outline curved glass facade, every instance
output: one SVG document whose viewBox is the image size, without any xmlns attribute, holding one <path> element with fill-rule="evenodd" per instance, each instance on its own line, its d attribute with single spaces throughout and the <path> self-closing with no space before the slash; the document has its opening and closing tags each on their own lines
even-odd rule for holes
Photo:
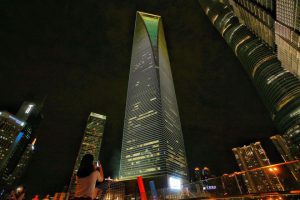
<svg viewBox="0 0 300 200">
<path fill-rule="evenodd" d="M 244 25 L 240 24 L 238 20 L 234 15 L 232 10 L 227 6 L 216 1 L 205 2 L 200 0 L 200 3 L 203 9 L 213 24 L 236 54 L 253 83 L 270 113 L 273 120 L 279 131 L 283 133 L 290 143 L 290 147 L 296 157 L 300 156 L 300 107 L 300 82 L 297 77 L 282 67 L 274 52 Z"/>
</svg>

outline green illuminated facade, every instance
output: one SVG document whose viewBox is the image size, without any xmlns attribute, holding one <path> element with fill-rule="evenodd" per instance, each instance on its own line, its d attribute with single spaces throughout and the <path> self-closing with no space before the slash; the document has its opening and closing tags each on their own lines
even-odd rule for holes
<svg viewBox="0 0 300 200">
<path fill-rule="evenodd" d="M 127 96 L 123 135 L 120 169 L 120 178 L 124 180 L 134 179 L 139 175 L 146 177 L 155 177 L 169 175 L 185 178 L 187 177 L 187 167 L 185 151 L 177 103 L 169 61 L 167 48 L 164 35 L 162 20 L 160 16 L 150 14 L 141 12 L 137 12 L 134 36 Z"/>
<path fill-rule="evenodd" d="M 233 12 L 228 6 L 213 0 L 214 1 L 205 1 L 199 0 L 200 3 L 204 11 L 215 27 L 218 30 L 239 59 L 249 76 L 261 97 L 271 116 L 278 130 L 283 133 L 287 141 L 288 147 L 295 160 L 300 158 L 300 82 L 297 77 L 282 67 L 280 62 L 277 58 L 276 54 L 244 25 L 239 23 L 238 18 L 234 16 Z"/>
</svg>

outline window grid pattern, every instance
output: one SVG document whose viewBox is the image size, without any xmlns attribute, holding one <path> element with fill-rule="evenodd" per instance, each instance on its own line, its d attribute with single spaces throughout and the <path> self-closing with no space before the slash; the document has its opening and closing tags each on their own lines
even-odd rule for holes
<svg viewBox="0 0 300 200">
<path fill-rule="evenodd" d="M 296 75 L 300 76 L 300 51 L 289 44 L 291 43 L 285 42 L 287 41 L 283 39 L 279 36 L 277 35 L 276 34 L 275 39 L 277 46 L 277 54 L 278 58 L 281 62 L 283 67 L 284 67 Z"/>
<path fill-rule="evenodd" d="M 32 144 L 29 144 L 24 152 L 21 157 L 18 163 L 15 168 L 12 172 L 12 173 L 5 176 L 2 178 L 6 181 L 8 185 L 12 185 L 21 178 L 26 169 L 27 169 L 32 158 L 32 156 L 34 152 L 34 148 Z"/>
<path fill-rule="evenodd" d="M 286 140 L 283 136 L 279 135 L 277 135 L 270 137 L 270 138 L 278 151 L 285 162 L 292 161 L 294 160 L 294 158 L 291 154 L 289 147 Z M 299 167 L 300 169 L 299 163 L 297 164 L 297 163 L 292 165 L 288 165 L 288 167 L 290 170 L 292 174 L 296 181 L 300 182 L 300 174 Z M 299 110 L 295 112 L 299 112 L 300 110 Z"/>
<path fill-rule="evenodd" d="M 227 43 L 236 53 L 245 70 L 248 74 L 261 97 L 279 131 L 283 133 L 289 145 L 290 150 L 295 159 L 300 159 L 300 108 L 300 82 L 297 76 L 296 76 L 281 66 L 281 62 L 276 58 L 276 54 L 244 25 L 241 25 L 236 17 L 231 17 L 229 21 L 223 18 L 229 18 L 228 13 L 232 12 L 228 7 L 220 3 L 212 2 L 200 2 L 200 3 L 205 11 L 210 10 L 206 12 L 211 22 L 217 14 L 219 16 L 213 24 L 223 36 Z M 239 43 L 247 36 L 252 37 L 238 46 Z"/>
<path fill-rule="evenodd" d="M 106 122 L 106 116 L 91 112 L 89 116 L 87 122 L 80 148 L 77 156 L 76 161 L 71 179 L 69 187 L 69 196 L 72 197 L 74 196 L 76 185 L 76 175 L 80 165 L 80 163 L 82 159 L 85 154 L 92 154 L 96 162 L 99 159 L 102 140 L 104 131 L 104 127 Z"/>
<path fill-rule="evenodd" d="M 165 42 L 161 17 L 137 11 L 131 62 L 128 86 L 122 145 L 120 168 L 120 179 L 134 179 L 137 175 L 148 176 L 155 176 L 171 174 L 183 177 L 187 176 L 186 160 L 181 128 L 176 99 L 170 67 L 167 49 Z"/>
<path fill-rule="evenodd" d="M 277 0 L 276 3 L 276 17 L 277 21 L 289 27 L 293 30 L 297 30 L 299 33 L 300 29 L 300 1 L 298 0 Z"/>
<path fill-rule="evenodd" d="M 243 171 L 249 170 L 270 165 L 270 162 L 264 150 L 259 142 L 251 144 L 247 146 L 239 147 L 233 149 L 239 168 Z M 249 193 L 269 192 L 274 191 L 284 191 L 284 188 L 279 179 L 277 175 L 268 173 L 268 169 L 256 171 L 248 172 L 242 175 Z"/>
<path fill-rule="evenodd" d="M 20 119 L 6 112 L 0 112 L 0 155 L 1 153 L 0 162 L 0 188 L 11 187 L 16 180 L 20 178 L 19 176 L 14 176 L 14 171 L 17 170 L 25 150 L 30 140 L 30 136 L 32 132 L 32 126 L 26 122 L 21 121 Z M 24 173 L 21 170 L 20 173 Z"/>
<path fill-rule="evenodd" d="M 10 148 L 13 144 L 19 132 L 21 131 L 22 127 L 9 118 L 9 114 L 5 112 L 1 112 L 3 113 L 0 115 L 0 157 L 0 163 L 4 163 L 3 162 Z"/>
<path fill-rule="evenodd" d="M 232 5 L 235 15 L 239 18 L 240 22 L 246 25 L 259 37 L 263 40 L 269 45 L 274 48 L 274 20 L 271 15 L 268 11 L 263 9 L 262 7 L 258 6 L 250 0 L 230 0 L 230 4 Z M 268 1 L 271 2 L 273 1 Z"/>
</svg>

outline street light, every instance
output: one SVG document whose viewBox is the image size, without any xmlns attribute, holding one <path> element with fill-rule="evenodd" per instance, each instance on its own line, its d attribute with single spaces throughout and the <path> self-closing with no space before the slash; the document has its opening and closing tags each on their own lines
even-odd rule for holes
<svg viewBox="0 0 300 200">
<path fill-rule="evenodd" d="M 269 171 L 273 173 L 278 173 L 279 171 L 280 170 L 276 167 L 272 167 L 268 168 Z"/>
</svg>

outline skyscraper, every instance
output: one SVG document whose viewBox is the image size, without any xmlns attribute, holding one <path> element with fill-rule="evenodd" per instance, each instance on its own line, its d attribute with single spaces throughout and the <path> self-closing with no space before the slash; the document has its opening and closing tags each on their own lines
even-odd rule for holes
<svg viewBox="0 0 300 200">
<path fill-rule="evenodd" d="M 140 12 L 136 12 L 136 17 L 130 71 L 127 96 L 122 145 L 120 168 L 120 178 L 124 180 L 129 179 L 134 179 L 139 175 L 146 177 L 154 177 L 170 175 L 187 178 L 187 165 L 184 144 L 176 98 L 165 39 L 161 16 Z"/>
<path fill-rule="evenodd" d="M 20 169 L 21 165 L 20 164 L 24 161 L 23 157 L 26 153 L 26 149 L 31 142 L 33 141 L 36 134 L 36 129 L 38 126 L 42 117 L 41 114 L 42 104 L 36 104 L 32 102 L 24 102 L 18 112 L 16 116 L 4 111 L 0 112 L 0 133 L 1 131 L 0 140 L 0 188 L 4 190 L 0 191 L 0 197 L 4 194 L 5 188 L 9 187 L 19 178 L 20 178 L 25 168 Z M 17 174 L 17 176 L 14 175 Z"/>
<path fill-rule="evenodd" d="M 99 158 L 101 146 L 104 130 L 104 128 L 106 120 L 106 116 L 91 112 L 88 118 L 86 126 L 81 144 L 74 168 L 71 179 L 68 191 L 69 195 L 69 197 L 73 197 L 75 191 L 76 183 L 76 175 L 79 168 L 82 157 L 86 154 L 92 154 L 94 157 L 94 159 L 96 162 Z"/>
<path fill-rule="evenodd" d="M 239 18 L 240 22 L 246 25 L 250 29 L 259 37 L 266 42 L 272 47 L 275 48 L 275 43 L 277 52 L 278 59 L 282 62 L 282 66 L 291 72 L 299 76 L 300 74 L 300 5 L 300 1 L 298 0 L 230 0 L 230 5 L 232 5 L 235 15 Z"/>
<path fill-rule="evenodd" d="M 275 53 L 266 45 L 244 25 L 239 23 L 238 19 L 234 15 L 232 10 L 226 5 L 214 0 L 210 1 L 199 1 L 203 9 L 213 24 L 239 59 L 241 63 L 257 90 L 262 100 L 269 111 L 270 115 L 276 126 L 279 132 L 283 133 L 292 156 L 296 159 L 300 159 L 300 114 L 299 110 L 300 104 L 300 82 L 298 77 L 283 68 Z"/>
<path fill-rule="evenodd" d="M 19 180 L 21 178 L 25 171 L 28 167 L 31 160 L 34 152 L 35 152 L 35 147 L 36 139 L 35 139 L 31 142 L 33 143 L 28 144 L 27 147 L 23 153 L 12 173 L 4 177 L 3 177 L 9 186 L 10 185 L 15 185 Z"/>
<path fill-rule="evenodd" d="M 14 116 L 7 112 L 3 112 L 0 112 L 0 129 L 1 133 L 0 138 L 0 174 L 2 177 L 4 173 L 8 164 L 13 158 L 18 145 L 20 143 L 24 133 L 20 131 L 25 127 L 25 122 L 21 121 Z M 18 160 L 17 158 L 16 161 Z"/>
<path fill-rule="evenodd" d="M 224 190 L 224 194 L 229 195 L 238 195 L 242 194 L 247 193 L 247 189 L 244 186 L 243 182 L 242 177 L 238 175 L 235 173 L 229 175 L 228 174 L 224 174 L 221 176 L 221 180 L 222 186 Z"/>
<path fill-rule="evenodd" d="M 275 135 L 270 138 L 274 144 L 284 161 L 286 162 L 295 160 L 294 156 L 291 153 L 285 138 L 284 137 L 284 136 L 279 135 Z M 292 174 L 296 181 L 300 182 L 300 163 L 296 163 L 294 164 L 289 164 L 287 165 Z"/>
<path fill-rule="evenodd" d="M 275 6 L 275 0 L 230 0 L 229 3 L 233 8 L 235 15 L 239 18 L 240 22 L 246 25 L 250 29 L 259 37 L 263 40 L 269 45 L 274 48 L 275 46 L 274 30 Z"/>
<path fill-rule="evenodd" d="M 246 146 L 234 148 L 233 151 L 239 167 L 241 170 L 246 172 L 242 174 L 246 186 L 248 190 L 248 193 L 256 193 L 276 191 L 284 191 L 284 188 L 276 174 L 269 173 L 268 169 L 254 170 L 253 169 L 264 167 L 270 165 L 270 162 L 265 152 L 260 143 L 261 142 L 256 142 Z"/>
<path fill-rule="evenodd" d="M 276 0 L 276 8 L 275 37 L 275 41 L 277 46 L 278 58 L 282 63 L 283 68 L 284 67 L 293 73 L 299 76 L 300 74 L 300 0 Z"/>
</svg>

